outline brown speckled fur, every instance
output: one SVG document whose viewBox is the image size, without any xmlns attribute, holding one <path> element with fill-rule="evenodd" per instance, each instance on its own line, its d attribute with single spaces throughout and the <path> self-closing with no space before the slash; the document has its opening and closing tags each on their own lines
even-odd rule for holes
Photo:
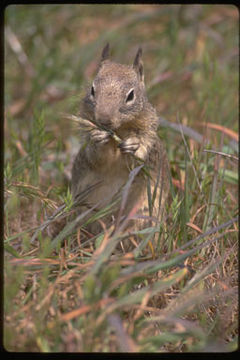
<svg viewBox="0 0 240 360">
<path fill-rule="evenodd" d="M 164 147 L 157 134 L 157 115 L 155 110 L 149 102 L 146 95 L 144 83 L 143 68 L 141 58 L 141 50 L 138 52 L 133 66 L 122 65 L 109 60 L 107 56 L 108 48 L 104 48 L 102 56 L 102 60 L 93 83 L 94 88 L 89 89 L 85 97 L 81 102 L 80 111 L 80 116 L 93 122 L 101 127 L 115 132 L 123 141 L 119 148 L 117 143 L 102 130 L 90 131 L 80 139 L 82 144 L 73 164 L 72 175 L 72 191 L 74 198 L 89 186 L 98 181 L 102 181 L 88 196 L 83 205 L 78 210 L 83 211 L 100 201 L 102 207 L 106 206 L 117 194 L 121 193 L 121 189 L 128 180 L 130 171 L 139 164 L 132 155 L 134 155 L 143 160 L 151 175 L 151 185 L 152 193 L 160 173 L 160 177 L 157 187 L 157 194 L 152 215 L 159 218 L 162 212 L 169 190 L 169 182 L 168 161 Z M 135 204 L 139 204 L 139 213 L 148 215 L 147 177 L 141 170 L 134 180 L 130 190 L 124 214 L 128 214 Z M 95 234 L 101 230 L 101 226 L 97 222 L 88 226 L 88 231 Z M 132 88 L 134 92 L 134 98 L 132 102 L 126 100 Z M 107 216 L 102 220 L 108 225 L 112 220 L 112 216 Z M 143 226 L 144 221 L 136 221 L 136 227 Z M 117 216 L 118 210 L 117 205 L 112 214 Z M 159 210 L 159 196 L 161 192 L 161 205 Z M 125 153 L 125 150 L 130 148 L 131 153 Z"/>
</svg>

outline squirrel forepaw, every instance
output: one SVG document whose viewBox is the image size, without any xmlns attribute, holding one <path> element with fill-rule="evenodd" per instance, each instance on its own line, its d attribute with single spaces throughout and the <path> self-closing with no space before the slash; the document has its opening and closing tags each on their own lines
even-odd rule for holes
<svg viewBox="0 0 240 360">
<path fill-rule="evenodd" d="M 147 154 L 147 150 L 145 146 L 140 142 L 139 138 L 136 137 L 132 137 L 127 139 L 118 145 L 122 153 L 130 153 L 134 155 L 136 157 L 144 161 L 145 161 Z"/>
<path fill-rule="evenodd" d="M 142 160 L 143 161 L 145 161 L 147 156 L 147 150 L 145 146 L 141 145 L 137 150 L 134 155 L 138 158 Z"/>
<path fill-rule="evenodd" d="M 139 138 L 135 137 L 131 137 L 121 142 L 118 146 L 120 149 L 122 153 L 130 153 L 134 154 L 137 150 L 139 148 L 140 144 Z"/>
<path fill-rule="evenodd" d="M 108 142 L 110 137 L 110 134 L 106 131 L 98 129 L 92 129 L 90 133 L 90 140 L 95 143 L 102 144 L 104 144 Z"/>
</svg>

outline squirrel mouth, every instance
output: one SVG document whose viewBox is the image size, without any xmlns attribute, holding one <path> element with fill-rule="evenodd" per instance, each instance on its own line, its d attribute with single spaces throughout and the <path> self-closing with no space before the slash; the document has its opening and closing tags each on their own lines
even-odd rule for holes
<svg viewBox="0 0 240 360">
<path fill-rule="evenodd" d="M 108 121 L 103 121 L 99 120 L 95 123 L 97 123 L 99 127 L 100 127 L 104 130 L 110 132 L 112 132 L 118 129 L 119 125 L 118 127 L 117 124 L 110 120 Z"/>
</svg>

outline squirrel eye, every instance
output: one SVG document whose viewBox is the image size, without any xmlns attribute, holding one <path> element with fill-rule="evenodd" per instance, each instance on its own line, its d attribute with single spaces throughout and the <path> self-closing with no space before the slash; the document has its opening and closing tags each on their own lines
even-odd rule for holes
<svg viewBox="0 0 240 360">
<path fill-rule="evenodd" d="M 134 98 L 134 89 L 131 89 L 127 96 L 126 102 L 129 102 L 133 100 Z"/>
<path fill-rule="evenodd" d="M 91 90 L 91 94 L 94 98 L 95 95 L 95 92 L 94 87 L 92 84 Z"/>
</svg>

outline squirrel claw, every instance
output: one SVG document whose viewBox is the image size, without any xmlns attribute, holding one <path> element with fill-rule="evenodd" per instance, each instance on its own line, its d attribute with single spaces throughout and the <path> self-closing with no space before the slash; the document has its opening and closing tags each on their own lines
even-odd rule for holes
<svg viewBox="0 0 240 360">
<path fill-rule="evenodd" d="M 120 149 L 122 153 L 135 153 L 139 147 L 140 143 L 139 144 L 139 139 L 135 137 L 131 137 L 133 138 L 129 138 L 119 144 L 118 146 Z"/>
<path fill-rule="evenodd" d="M 93 129 L 92 131 L 91 129 L 91 134 L 90 136 L 91 140 L 95 143 L 104 144 L 108 142 L 109 140 L 110 134 L 106 131 L 98 129 Z"/>
</svg>

